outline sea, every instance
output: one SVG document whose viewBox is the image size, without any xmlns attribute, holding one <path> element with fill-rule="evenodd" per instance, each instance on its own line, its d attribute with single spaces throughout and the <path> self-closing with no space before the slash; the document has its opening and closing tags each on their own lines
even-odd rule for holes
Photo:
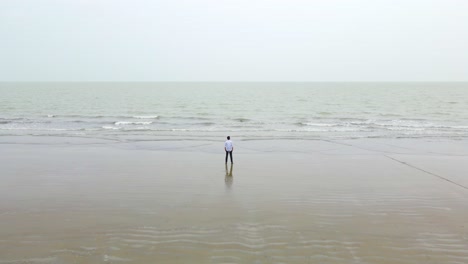
<svg viewBox="0 0 468 264">
<path fill-rule="evenodd" d="M 108 138 L 119 140 L 161 140 L 165 139 L 190 140 L 218 140 L 229 135 L 233 138 L 247 140 L 276 139 L 348 139 L 371 138 L 427 138 L 462 139 L 468 137 L 468 83 L 424 83 L 420 82 L 402 83 L 345 83 L 245 83 L 241 82 L 221 83 L 192 83 L 188 82 L 156 83 L 125 82 L 121 83 L 101 82 L 48 83 L 42 82 L 7 83 L 0 83 L 0 136 L 50 136 Z"/>
</svg>

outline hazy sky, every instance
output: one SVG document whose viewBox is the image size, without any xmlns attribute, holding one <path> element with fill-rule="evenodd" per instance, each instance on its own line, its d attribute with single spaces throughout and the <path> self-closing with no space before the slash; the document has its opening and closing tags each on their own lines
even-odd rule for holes
<svg viewBox="0 0 468 264">
<path fill-rule="evenodd" d="M 0 81 L 468 81 L 468 0 L 252 0 L 127 0 L 0 0 Z"/>
</svg>

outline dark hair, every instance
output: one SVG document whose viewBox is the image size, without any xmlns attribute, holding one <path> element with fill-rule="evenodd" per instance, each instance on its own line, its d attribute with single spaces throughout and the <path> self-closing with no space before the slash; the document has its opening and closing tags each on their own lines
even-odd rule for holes
<svg viewBox="0 0 468 264">
<path fill-rule="evenodd" d="M 230 140 L 230 136 L 227 136 L 227 139 Z"/>
</svg>

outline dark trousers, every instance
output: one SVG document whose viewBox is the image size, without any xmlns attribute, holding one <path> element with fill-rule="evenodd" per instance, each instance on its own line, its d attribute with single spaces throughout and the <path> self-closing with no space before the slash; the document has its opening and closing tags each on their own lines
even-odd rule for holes
<svg viewBox="0 0 468 264">
<path fill-rule="evenodd" d="M 226 151 L 225 163 L 226 162 L 227 164 L 228 158 L 228 153 L 230 156 L 231 163 L 233 163 L 232 152 L 233 151 Z"/>
</svg>

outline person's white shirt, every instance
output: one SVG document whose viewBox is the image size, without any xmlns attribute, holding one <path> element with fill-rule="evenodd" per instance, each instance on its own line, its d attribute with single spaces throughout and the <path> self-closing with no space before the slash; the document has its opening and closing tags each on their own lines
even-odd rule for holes
<svg viewBox="0 0 468 264">
<path fill-rule="evenodd" d="M 225 150 L 228 151 L 232 151 L 233 149 L 233 144 L 231 140 L 226 140 L 224 146 L 225 144 Z"/>
</svg>

